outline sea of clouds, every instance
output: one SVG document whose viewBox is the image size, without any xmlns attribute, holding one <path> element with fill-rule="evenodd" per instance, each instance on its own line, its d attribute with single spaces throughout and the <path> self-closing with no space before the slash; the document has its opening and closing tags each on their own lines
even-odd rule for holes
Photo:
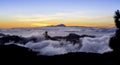
<svg viewBox="0 0 120 65">
<path fill-rule="evenodd" d="M 37 42 L 33 42 L 31 41 L 25 44 L 25 45 L 17 43 L 9 42 L 11 43 L 5 43 L 8 44 L 15 44 L 21 46 L 26 47 L 33 50 L 34 51 L 39 52 L 38 55 L 48 55 L 48 56 L 61 54 L 65 54 L 71 52 L 83 52 L 100 53 L 100 54 L 111 51 L 113 50 L 109 47 L 109 41 L 111 36 L 112 38 L 113 34 L 114 36 L 115 30 L 114 28 L 97 28 L 81 27 L 41 27 L 39 28 L 21 28 L 15 29 L 17 28 L 13 29 L 0 29 L 0 33 L 2 33 L 6 34 L 22 36 L 28 38 L 33 37 L 37 38 Z M 93 35 L 97 36 L 95 38 L 91 38 L 87 37 L 81 38 L 79 39 L 79 43 L 74 45 L 71 43 L 64 40 L 59 41 L 49 40 L 45 40 L 43 35 L 45 31 L 48 31 L 48 34 L 51 36 L 65 36 L 69 34 L 70 33 L 74 33 L 80 35 L 84 34 L 89 35 Z"/>
</svg>

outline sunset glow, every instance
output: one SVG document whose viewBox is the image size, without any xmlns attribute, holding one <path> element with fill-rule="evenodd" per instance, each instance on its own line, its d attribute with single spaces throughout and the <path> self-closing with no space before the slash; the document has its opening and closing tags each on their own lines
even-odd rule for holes
<svg viewBox="0 0 120 65">
<path fill-rule="evenodd" d="M 114 22 L 113 15 L 114 17 L 114 12 L 116 9 L 120 9 L 119 5 L 120 6 L 119 2 L 120 2 L 119 0 L 0 0 L 0 28 L 8 28 L 25 27 L 35 27 L 48 26 L 53 25 L 64 24 L 68 26 L 82 26 L 99 27 L 114 27 Z"/>
</svg>

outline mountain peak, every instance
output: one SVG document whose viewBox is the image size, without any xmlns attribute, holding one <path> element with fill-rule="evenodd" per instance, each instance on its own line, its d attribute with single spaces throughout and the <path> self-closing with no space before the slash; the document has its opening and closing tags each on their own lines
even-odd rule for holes
<svg viewBox="0 0 120 65">
<path fill-rule="evenodd" d="M 59 24 L 55 26 L 61 27 L 65 27 L 67 25 L 62 24 Z"/>
</svg>

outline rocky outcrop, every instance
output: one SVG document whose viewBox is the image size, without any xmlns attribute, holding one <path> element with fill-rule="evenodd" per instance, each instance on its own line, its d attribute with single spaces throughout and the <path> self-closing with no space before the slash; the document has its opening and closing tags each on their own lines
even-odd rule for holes
<svg viewBox="0 0 120 65">
<path fill-rule="evenodd" d="M 120 23 L 119 18 L 120 20 L 120 13 L 118 9 L 115 13 L 115 18 L 114 16 L 115 22 L 115 24 L 117 29 L 115 34 L 110 40 L 110 44 L 109 45 L 115 52 L 120 53 Z"/>
</svg>

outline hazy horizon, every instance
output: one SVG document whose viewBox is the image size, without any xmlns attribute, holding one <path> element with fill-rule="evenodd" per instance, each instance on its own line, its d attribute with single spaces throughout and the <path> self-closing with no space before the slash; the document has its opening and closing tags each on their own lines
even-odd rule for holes
<svg viewBox="0 0 120 65">
<path fill-rule="evenodd" d="M 114 18 L 113 20 L 114 12 L 115 10 L 120 9 L 119 5 L 120 6 L 119 2 L 120 2 L 119 0 L 0 0 L 0 11 L 1 9 L 0 16 L 0 28 L 10 28 L 27 27 L 35 27 L 48 26 L 53 25 L 64 24 L 68 26 L 79 26 L 96 27 L 114 27 Z"/>
</svg>

